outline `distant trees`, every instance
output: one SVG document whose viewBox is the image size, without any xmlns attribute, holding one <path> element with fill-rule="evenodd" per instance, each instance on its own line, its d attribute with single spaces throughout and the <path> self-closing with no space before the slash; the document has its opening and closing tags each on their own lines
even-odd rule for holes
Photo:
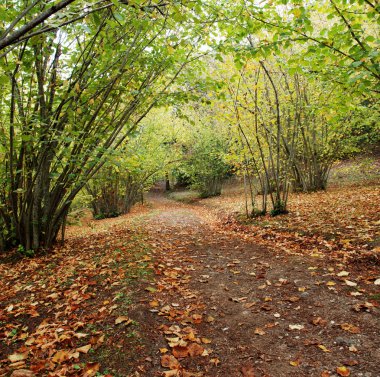
<svg viewBox="0 0 380 377">
<path fill-rule="evenodd" d="M 192 142 L 184 156 L 180 171 L 185 172 L 190 182 L 190 187 L 198 191 L 203 198 L 221 195 L 222 184 L 230 168 L 225 159 L 228 149 L 227 139 L 215 128 L 206 126 L 202 129 L 194 132 Z"/>
<path fill-rule="evenodd" d="M 98 219 L 119 216 L 117 215 L 128 213 L 136 202 L 143 199 L 144 192 L 150 189 L 157 180 L 163 177 L 170 165 L 176 162 L 176 156 L 168 145 L 167 140 L 171 136 L 162 130 L 163 126 L 154 122 L 150 118 L 144 120 L 142 125 L 137 132 L 130 135 L 128 139 L 117 152 L 107 158 L 107 161 L 97 174 L 87 183 L 85 187 L 91 198 L 90 203 L 94 218 Z"/>
</svg>

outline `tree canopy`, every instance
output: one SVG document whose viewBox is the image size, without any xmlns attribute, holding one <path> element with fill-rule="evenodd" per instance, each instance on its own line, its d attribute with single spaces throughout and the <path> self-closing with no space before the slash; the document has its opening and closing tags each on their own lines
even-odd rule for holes
<svg viewBox="0 0 380 377">
<path fill-rule="evenodd" d="M 63 231 L 72 201 L 85 187 L 93 195 L 94 205 L 106 187 L 108 192 L 123 182 L 123 196 L 135 184 L 132 199 L 121 208 L 118 198 L 115 213 L 128 210 L 138 196 L 154 182 L 152 177 L 181 171 L 204 195 L 220 193 L 220 182 L 227 174 L 241 174 L 250 184 L 253 214 L 267 212 L 266 199 L 258 209 L 253 196 L 260 191 L 270 198 L 273 214 L 286 212 L 287 192 L 291 189 L 308 191 L 325 188 L 330 167 L 334 159 L 357 150 L 365 143 L 378 142 L 380 73 L 379 38 L 380 5 L 373 1 L 333 0 L 303 2 L 295 0 L 273 0 L 260 3 L 248 1 L 110 1 L 42 1 L 8 0 L 0 6 L 0 83 L 2 94 L 0 101 L 0 244 L 3 249 L 19 245 L 26 250 L 51 247 Z M 116 179 L 111 186 L 103 186 L 109 174 Z M 173 137 L 173 128 L 177 123 L 181 137 Z"/>
</svg>

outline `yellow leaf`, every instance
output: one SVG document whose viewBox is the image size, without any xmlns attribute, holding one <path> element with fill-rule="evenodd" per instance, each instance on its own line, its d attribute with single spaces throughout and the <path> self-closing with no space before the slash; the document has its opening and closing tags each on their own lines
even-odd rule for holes
<svg viewBox="0 0 380 377">
<path fill-rule="evenodd" d="M 340 376 L 345 377 L 350 376 L 350 371 L 347 367 L 343 366 L 339 367 L 337 367 L 336 371 Z"/>
<path fill-rule="evenodd" d="M 154 300 L 149 303 L 150 307 L 154 307 L 152 308 L 157 307 L 159 306 L 159 302 L 155 300 Z"/>
<path fill-rule="evenodd" d="M 324 352 L 332 352 L 328 349 L 323 345 L 318 345 L 319 348 Z"/>
<path fill-rule="evenodd" d="M 52 359 L 53 362 L 56 363 L 61 363 L 69 358 L 69 356 L 68 352 L 63 350 L 60 350 L 56 352 Z"/>
<path fill-rule="evenodd" d="M 24 360 L 27 358 L 28 353 L 27 352 L 25 353 L 17 353 L 9 355 L 8 358 L 12 363 Z"/>
<path fill-rule="evenodd" d="M 79 352 L 87 354 L 88 352 L 91 348 L 91 344 L 90 344 L 83 346 L 76 349 Z"/>
<path fill-rule="evenodd" d="M 202 343 L 207 344 L 211 343 L 211 340 L 207 338 L 201 338 Z"/>
<path fill-rule="evenodd" d="M 297 8 L 293 10 L 293 13 L 297 19 L 298 18 L 301 16 L 301 10 L 298 8 Z"/>
</svg>

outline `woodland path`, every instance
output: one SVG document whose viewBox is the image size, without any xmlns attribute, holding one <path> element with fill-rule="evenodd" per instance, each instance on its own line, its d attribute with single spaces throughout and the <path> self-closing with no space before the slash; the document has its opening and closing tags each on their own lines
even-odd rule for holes
<svg viewBox="0 0 380 377">
<path fill-rule="evenodd" d="M 15 369 L 28 370 L 22 377 L 70 376 L 79 377 L 156 377 L 160 376 L 195 377 L 316 377 L 339 376 L 380 377 L 380 352 L 379 267 L 374 264 L 352 264 L 341 258 L 331 258 L 307 249 L 298 254 L 284 251 L 276 241 L 270 249 L 246 232 L 237 230 L 225 223 L 225 214 L 203 201 L 192 204 L 182 204 L 157 194 L 149 198 L 147 205 L 135 207 L 131 213 L 117 218 L 91 222 L 86 225 L 68 227 L 67 242 L 47 254 L 28 259 L 3 260 L 0 264 L 0 376 L 9 377 Z"/>
<path fill-rule="evenodd" d="M 153 211 L 143 220 L 152 248 L 152 257 L 155 261 L 155 292 L 151 292 L 150 311 L 142 310 L 146 325 L 145 331 L 150 332 L 155 344 L 144 368 L 147 376 L 158 376 L 165 369 L 167 376 L 176 375 L 174 369 L 180 365 L 170 355 L 174 355 L 183 369 L 194 373 L 181 372 L 177 375 L 194 376 L 201 375 L 227 377 L 242 376 L 355 376 L 380 377 L 380 313 L 377 307 L 366 306 L 366 294 L 360 294 L 360 288 L 367 288 L 361 277 L 346 270 L 344 264 L 332 264 L 323 259 L 290 254 L 268 249 L 223 228 L 220 224 L 218 214 L 200 204 L 192 205 L 179 204 L 158 196 L 153 199 Z M 159 349 L 165 353 L 160 361 Z"/>
</svg>

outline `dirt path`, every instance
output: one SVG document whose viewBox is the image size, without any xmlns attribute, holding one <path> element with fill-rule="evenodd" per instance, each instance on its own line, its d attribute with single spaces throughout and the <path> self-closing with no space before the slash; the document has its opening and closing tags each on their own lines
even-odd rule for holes
<svg viewBox="0 0 380 377">
<path fill-rule="evenodd" d="M 143 207 L 136 206 L 130 214 L 114 219 L 90 222 L 88 226 L 70 227 L 66 244 L 32 259 L 9 258 L 0 263 L 0 377 L 102 377 L 253 377 L 314 377 L 341 376 L 380 377 L 380 319 L 379 265 L 350 264 L 345 258 L 326 258 L 323 253 L 314 253 L 315 243 L 302 255 L 298 246 L 296 254 L 285 252 L 274 237 L 272 249 L 260 244 L 250 234 L 226 225 L 217 209 L 209 207 L 205 201 L 192 205 L 180 204 L 157 194 Z"/>
<path fill-rule="evenodd" d="M 157 345 L 151 348 L 142 371 L 145 376 L 159 376 L 165 371 L 165 376 L 269 376 L 273 377 L 292 376 L 353 376 L 380 377 L 380 330 L 379 309 L 369 301 L 375 290 L 374 284 L 341 264 L 327 264 L 325 259 L 291 255 L 269 250 L 220 227 L 216 214 L 201 206 L 182 205 L 162 198 L 157 198 L 153 201 L 155 210 L 144 219 L 144 228 L 148 232 L 155 262 L 155 282 L 152 286 L 149 304 L 149 315 L 145 315 L 146 322 L 144 330 L 150 333 Z"/>
</svg>

